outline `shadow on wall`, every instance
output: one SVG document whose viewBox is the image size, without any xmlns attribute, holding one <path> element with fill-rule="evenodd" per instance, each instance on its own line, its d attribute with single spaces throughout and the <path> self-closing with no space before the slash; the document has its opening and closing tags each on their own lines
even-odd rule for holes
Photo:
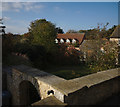
<svg viewBox="0 0 120 107">
<path fill-rule="evenodd" d="M 65 96 L 65 103 L 68 103 L 70 105 L 93 105 L 100 104 L 104 104 L 104 101 L 109 98 L 115 94 L 119 93 L 120 91 L 120 85 L 119 87 L 120 81 L 120 77 L 115 77 L 117 78 L 111 79 L 109 80 L 95 85 L 88 87 L 86 86 L 81 89 L 76 91 L 76 92 L 71 93 L 67 96 Z"/>
<path fill-rule="evenodd" d="M 25 80 L 21 82 L 19 86 L 20 98 L 20 105 L 31 105 L 31 104 L 40 100 L 41 100 L 41 98 L 37 90 L 33 84 L 30 82 Z"/>
</svg>

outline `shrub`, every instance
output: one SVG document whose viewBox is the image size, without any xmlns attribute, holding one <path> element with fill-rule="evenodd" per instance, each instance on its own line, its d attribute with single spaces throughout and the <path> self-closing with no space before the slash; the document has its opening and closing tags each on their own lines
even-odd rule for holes
<svg viewBox="0 0 120 107">
<path fill-rule="evenodd" d="M 75 46 L 68 46 L 65 44 L 60 44 L 59 47 L 59 49 L 57 53 L 55 53 L 55 55 L 54 60 L 55 58 L 54 63 L 55 63 L 59 65 L 75 65 L 80 63 L 79 56 L 79 54 L 74 47 Z"/>
<path fill-rule="evenodd" d="M 34 45 L 30 46 L 30 47 L 27 52 L 27 55 L 31 61 L 32 61 L 34 66 L 38 68 L 44 69 L 45 67 L 46 65 L 47 67 L 47 59 L 46 58 L 47 54 L 45 48 L 42 46 L 37 45 Z"/>
<path fill-rule="evenodd" d="M 100 48 L 96 49 L 97 48 L 93 48 L 92 53 L 91 55 L 87 55 L 86 62 L 90 67 L 94 73 L 95 72 L 105 70 L 115 68 L 117 63 L 118 55 L 118 47 L 116 43 L 114 42 L 105 42 L 104 44 L 100 44 L 100 45 L 103 49 L 103 51 L 100 50 Z"/>
</svg>

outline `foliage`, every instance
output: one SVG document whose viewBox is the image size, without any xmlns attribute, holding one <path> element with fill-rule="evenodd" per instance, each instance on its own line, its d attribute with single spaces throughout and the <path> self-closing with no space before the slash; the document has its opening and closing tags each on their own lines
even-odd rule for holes
<svg viewBox="0 0 120 107">
<path fill-rule="evenodd" d="M 27 37 L 31 36 L 30 35 L 29 32 L 25 33 L 21 36 L 28 38 Z"/>
<path fill-rule="evenodd" d="M 118 46 L 113 42 L 109 42 L 107 39 L 111 36 L 108 36 L 112 33 L 116 26 L 112 27 L 112 28 L 107 30 L 106 28 L 108 24 L 108 23 L 102 27 L 99 26 L 96 28 L 88 30 L 80 30 L 79 32 L 82 33 L 86 33 L 86 44 L 82 44 L 85 45 L 81 47 L 81 51 L 79 53 L 74 47 L 79 45 L 77 43 L 72 45 L 62 44 L 57 45 L 54 40 L 55 40 L 57 33 L 64 33 L 62 29 L 60 28 L 55 28 L 55 25 L 50 22 L 45 20 L 46 19 L 39 19 L 41 20 L 36 20 L 32 22 L 31 22 L 29 30 L 29 32 L 21 36 L 17 35 L 14 35 L 10 33 L 3 35 L 3 45 L 2 43 L 3 49 L 3 61 L 10 54 L 13 52 L 27 55 L 27 56 L 34 66 L 40 69 L 45 69 L 49 66 L 47 65 L 52 65 L 56 66 L 60 65 L 64 66 L 69 65 L 69 66 L 80 65 L 86 66 L 94 72 L 100 71 L 108 69 L 115 68 L 116 66 L 116 60 L 118 60 Z M 69 71 L 71 73 L 69 77 L 70 78 L 76 77 L 87 74 L 91 73 L 92 72 L 88 72 L 80 73 L 75 71 L 71 71 L 67 70 L 67 71 L 64 70 L 60 72 L 55 74 L 61 75 L 65 75 L 65 77 Z M 78 31 L 72 30 L 70 30 L 66 33 L 78 33 Z M 84 61 L 84 58 L 86 52 L 86 57 Z M 102 39 L 104 38 L 108 38 L 106 39 Z M 85 63 L 82 62 L 86 61 L 85 62 Z"/>
<path fill-rule="evenodd" d="M 83 47 L 85 48 L 81 47 L 84 49 L 81 49 L 82 51 L 86 53 L 86 62 L 94 72 L 105 70 L 115 68 L 116 66 L 116 61 L 118 58 L 118 47 L 116 43 L 114 42 L 107 41 L 101 40 L 98 41 L 94 40 L 93 42 L 92 40 L 90 47 L 86 46 Z"/>
<path fill-rule="evenodd" d="M 30 61 L 31 61 L 34 67 L 41 69 L 44 69 L 48 66 L 46 65 L 50 65 L 47 63 L 52 63 L 52 57 L 51 53 L 47 52 L 45 48 L 45 47 L 38 45 L 32 45 L 27 42 L 21 43 L 22 42 L 18 42 L 14 47 L 14 51 L 12 52 L 17 53 L 19 54 L 17 55 L 26 55 Z"/>
<path fill-rule="evenodd" d="M 74 48 L 75 47 L 79 47 L 79 42 L 75 42 L 77 43 L 73 43 Z"/>
<path fill-rule="evenodd" d="M 3 35 L 2 36 L 2 53 L 3 63 L 5 64 L 7 62 L 7 58 L 11 53 L 12 55 L 12 53 L 14 50 L 14 48 L 16 44 L 20 39 L 20 35 L 13 35 L 12 33 L 8 33 Z"/>
<path fill-rule="evenodd" d="M 87 33 L 88 30 L 80 30 L 77 32 L 82 33 Z"/>
<path fill-rule="evenodd" d="M 63 29 L 62 29 L 59 27 L 56 28 L 57 33 L 63 34 L 64 33 Z"/>
<path fill-rule="evenodd" d="M 55 64 L 62 65 L 78 65 L 80 62 L 79 58 L 79 54 L 74 47 L 75 46 L 63 44 L 60 44 L 59 47 L 58 51 L 54 54 L 55 58 L 54 56 L 55 62 Z"/>
<path fill-rule="evenodd" d="M 95 72 L 104 70 L 111 69 L 116 67 L 116 63 L 118 63 L 118 49 L 119 51 L 118 46 L 116 43 L 117 42 L 111 42 L 106 39 L 103 39 L 104 37 L 107 38 L 107 32 L 106 27 L 108 24 L 108 23 L 103 27 L 98 26 L 96 29 L 92 30 L 92 32 L 94 35 L 93 37 L 93 35 L 89 38 L 87 37 L 88 40 L 85 40 L 83 44 L 84 45 L 80 47 L 82 52 L 83 52 L 86 57 L 85 60 L 85 62 L 89 65 L 92 70 L 93 71 Z"/>
<path fill-rule="evenodd" d="M 30 36 L 29 39 L 33 45 L 37 45 L 44 46 L 46 48 L 47 52 L 52 51 L 50 52 L 54 52 L 56 48 L 56 45 L 54 41 L 55 41 L 56 35 L 56 30 L 55 25 L 48 21 L 45 20 L 47 19 L 38 19 L 40 20 L 36 20 L 32 22 L 31 23 L 29 28 L 29 32 Z"/>
<path fill-rule="evenodd" d="M 71 29 L 66 32 L 67 33 L 78 33 L 78 31 Z"/>
<path fill-rule="evenodd" d="M 26 54 L 30 48 L 30 45 L 28 43 L 24 42 L 25 43 L 17 42 L 15 46 L 14 45 L 14 49 L 13 52 L 17 53 Z"/>
<path fill-rule="evenodd" d="M 90 29 L 86 31 L 86 40 L 91 40 L 96 39 L 105 38 L 106 31 L 106 27 L 108 24 L 108 23 L 102 27 L 101 27 L 99 23 L 98 26 L 99 27 L 92 29 Z"/>
<path fill-rule="evenodd" d="M 3 53 L 3 57 L 6 56 L 12 52 L 16 43 L 17 43 L 18 40 L 19 42 L 19 37 L 20 39 L 19 35 L 14 35 L 11 33 L 7 33 L 9 34 L 4 34 L 2 37 L 2 47 L 3 51 L 2 49 Z"/>
<path fill-rule="evenodd" d="M 4 65 L 2 66 L 12 66 L 19 65 L 23 64 L 28 66 L 32 66 L 32 62 L 29 60 L 21 56 L 11 55 L 13 54 L 8 54 L 6 58 L 4 59 L 2 64 Z"/>
<path fill-rule="evenodd" d="M 92 73 L 87 65 L 71 65 L 69 66 L 54 66 L 51 68 L 45 70 L 46 72 L 51 73 L 60 77 L 67 79 L 71 79 L 83 76 L 87 75 Z"/>
<path fill-rule="evenodd" d="M 13 44 L 12 39 L 10 36 L 6 37 L 6 35 L 3 35 L 2 40 L 2 59 L 3 63 L 4 63 L 7 57 L 12 51 Z"/>
<path fill-rule="evenodd" d="M 102 28 L 102 24 L 98 24 L 98 27 L 96 28 L 91 29 L 87 30 L 80 30 L 77 32 L 81 33 L 85 33 L 86 34 L 86 38 L 84 39 L 89 40 L 98 39 L 98 36 L 96 35 L 99 35 L 101 39 L 102 38 L 110 39 L 110 37 L 112 33 L 116 27 L 116 25 L 115 25 L 111 28 L 107 30 L 107 27 L 109 23 L 106 23 L 105 26 L 104 24 Z"/>
<path fill-rule="evenodd" d="M 48 65 L 51 63 L 52 65 L 54 61 L 54 53 L 56 53 L 57 47 L 57 46 L 54 41 L 56 36 L 56 31 L 55 27 L 52 23 L 47 21 L 44 19 L 39 19 L 41 20 L 37 20 L 33 22 L 32 22 L 28 33 L 26 33 L 19 38 L 19 37 L 12 34 L 8 34 L 3 37 L 3 48 L 4 46 L 3 51 L 5 57 L 6 54 L 6 56 L 10 53 L 16 53 L 21 56 L 24 55 L 26 55 L 28 57 L 35 67 L 42 69 L 43 69 Z"/>
<path fill-rule="evenodd" d="M 39 68 L 44 69 L 44 67 L 45 67 L 47 63 L 46 52 L 45 48 L 43 46 L 35 45 L 31 45 L 27 52 L 28 53 L 26 53 L 30 60 L 33 64 L 35 67 Z"/>
<path fill-rule="evenodd" d="M 115 24 L 111 29 L 110 27 L 107 31 L 107 25 L 108 27 L 109 23 L 104 24 L 106 25 L 100 24 L 98 22 L 98 24 L 97 28 L 90 29 L 86 30 L 78 30 L 80 31 L 72 30 L 68 30 L 67 33 L 85 33 L 85 39 L 87 40 L 91 40 L 95 39 L 102 38 L 110 39 L 110 37 L 113 31 L 115 30 L 116 26 Z M 99 36 L 98 37 L 98 35 L 99 35 Z"/>
</svg>

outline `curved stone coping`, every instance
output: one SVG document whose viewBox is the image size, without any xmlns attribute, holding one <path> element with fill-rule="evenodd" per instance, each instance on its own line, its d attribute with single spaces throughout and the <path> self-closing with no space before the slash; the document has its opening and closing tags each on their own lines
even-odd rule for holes
<svg viewBox="0 0 120 107">
<path fill-rule="evenodd" d="M 15 66 L 13 67 L 13 71 L 15 71 L 27 74 L 27 75 L 32 76 L 32 77 L 37 79 L 38 80 L 42 81 L 48 84 L 52 87 L 56 89 L 65 95 L 68 96 L 68 94 L 74 92 L 83 88 L 84 87 L 88 87 L 88 88 L 92 86 L 106 81 L 114 78 L 120 76 L 120 68 L 112 69 L 104 71 L 103 71 L 96 73 L 81 77 L 69 80 L 66 80 L 62 78 L 56 76 L 49 73 L 47 73 L 43 71 L 41 71 L 37 69 L 23 65 L 18 65 L 20 66 Z"/>
<path fill-rule="evenodd" d="M 120 76 L 120 68 L 115 68 L 117 69 L 112 69 L 104 71 L 103 71 L 96 73 L 85 76 L 78 78 L 73 79 L 63 82 L 62 82 L 58 84 L 56 84 L 56 87 L 61 90 L 64 90 L 65 94 L 65 95 L 69 95 L 68 94 L 76 91 L 82 88 L 87 86 L 88 88 L 92 86 L 106 81 L 114 78 Z"/>
<path fill-rule="evenodd" d="M 51 85 L 54 85 L 54 83 L 63 82 L 61 81 L 66 81 L 66 80 L 57 76 L 51 74 L 43 71 L 41 70 L 39 70 L 35 68 L 29 67 L 24 65 L 20 65 L 18 66 L 14 66 L 13 68 L 13 72 L 17 72 L 16 73 L 18 72 L 19 74 L 22 73 L 20 74 L 25 74 L 30 76 L 36 79 L 44 82 Z"/>
</svg>

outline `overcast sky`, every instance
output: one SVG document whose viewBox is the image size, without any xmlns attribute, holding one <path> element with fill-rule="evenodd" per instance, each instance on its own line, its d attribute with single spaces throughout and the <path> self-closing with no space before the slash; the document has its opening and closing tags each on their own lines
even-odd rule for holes
<svg viewBox="0 0 120 107">
<path fill-rule="evenodd" d="M 45 18 L 46 20 L 50 21 L 56 25 L 57 27 L 61 27 L 66 33 L 69 29 L 79 30 L 84 29 L 88 29 L 96 27 L 98 23 L 105 25 L 108 21 L 109 23 L 108 28 L 112 27 L 113 25 L 117 25 L 118 23 L 118 3 L 116 2 L 3 2 L 2 5 L 2 16 L 4 20 L 4 24 L 6 25 L 6 32 L 9 32 L 22 34 L 27 32 L 31 21 L 33 21 L 37 19 Z"/>
</svg>

